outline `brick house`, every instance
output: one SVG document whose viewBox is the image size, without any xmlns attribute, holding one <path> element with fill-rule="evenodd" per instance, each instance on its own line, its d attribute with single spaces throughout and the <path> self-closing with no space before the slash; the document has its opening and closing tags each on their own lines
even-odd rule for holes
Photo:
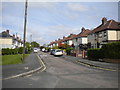
<svg viewBox="0 0 120 90">
<path fill-rule="evenodd" d="M 73 43 L 74 41 L 74 46 L 75 50 L 77 50 L 80 54 L 81 50 L 86 49 L 87 49 L 88 40 L 87 36 L 89 32 L 90 34 L 90 30 L 86 29 L 84 27 L 82 28 L 80 33 L 75 36 L 77 37 L 74 37 Z"/>
<path fill-rule="evenodd" d="M 113 42 L 120 41 L 120 22 L 116 22 L 115 20 L 109 20 L 108 22 L 106 18 L 102 18 L 102 24 L 97 27 L 90 32 L 88 36 L 88 42 L 89 48 L 100 48 L 103 47 L 101 46 L 110 42 Z"/>
</svg>

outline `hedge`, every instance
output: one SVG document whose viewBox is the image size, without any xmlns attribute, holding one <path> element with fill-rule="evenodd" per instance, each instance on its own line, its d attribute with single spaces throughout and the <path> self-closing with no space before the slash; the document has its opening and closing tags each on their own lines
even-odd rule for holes
<svg viewBox="0 0 120 90">
<path fill-rule="evenodd" d="M 104 54 L 104 58 L 116 59 L 120 59 L 120 42 L 115 42 L 117 43 L 109 43 L 105 45 L 101 48 L 101 50 Z"/>
<path fill-rule="evenodd" d="M 101 49 L 89 49 L 87 50 L 88 58 L 93 60 L 104 59 L 102 58 L 116 59 L 120 59 L 120 42 L 115 42 L 117 43 L 110 43 L 103 45 Z"/>
<path fill-rule="evenodd" d="M 101 52 L 100 54 L 100 50 L 102 49 L 97 48 L 95 49 L 88 49 L 87 54 L 88 54 L 88 58 L 91 59 L 96 60 L 100 58 L 101 58 L 102 54 Z"/>
<path fill-rule="evenodd" d="M 6 48 L 2 49 L 2 55 L 9 55 L 18 54 L 22 54 L 23 52 L 23 47 L 18 48 L 12 49 Z M 30 48 L 26 48 L 25 51 L 26 55 L 27 54 L 31 52 L 31 49 Z"/>
<path fill-rule="evenodd" d="M 66 48 L 66 52 L 68 56 L 69 55 L 71 54 L 71 50 L 75 50 L 72 48 Z"/>
</svg>

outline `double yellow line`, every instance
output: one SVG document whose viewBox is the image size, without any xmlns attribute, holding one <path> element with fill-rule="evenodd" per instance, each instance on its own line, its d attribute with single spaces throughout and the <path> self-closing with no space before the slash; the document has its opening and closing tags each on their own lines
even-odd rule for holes
<svg viewBox="0 0 120 90">
<path fill-rule="evenodd" d="M 120 71 L 120 70 L 107 68 L 102 67 L 93 65 L 79 61 L 76 62 L 79 63 L 85 66 L 95 68 L 103 70 L 112 71 Z"/>
<path fill-rule="evenodd" d="M 42 59 L 39 55 L 38 57 L 38 53 L 37 56 L 39 60 L 39 62 L 43 68 L 41 71 L 42 71 L 42 72 L 46 70 L 46 67 L 42 60 Z"/>
</svg>

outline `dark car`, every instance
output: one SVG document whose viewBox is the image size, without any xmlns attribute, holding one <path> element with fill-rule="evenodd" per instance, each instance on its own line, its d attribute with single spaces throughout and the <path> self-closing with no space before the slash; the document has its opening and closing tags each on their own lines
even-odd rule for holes
<svg viewBox="0 0 120 90">
<path fill-rule="evenodd" d="M 54 55 L 55 50 L 53 48 L 50 52 L 51 55 Z"/>
</svg>

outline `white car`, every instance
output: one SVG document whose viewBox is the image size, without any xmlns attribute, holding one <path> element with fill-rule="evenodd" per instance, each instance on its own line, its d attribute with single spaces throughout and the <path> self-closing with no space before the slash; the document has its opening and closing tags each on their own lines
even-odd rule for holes
<svg viewBox="0 0 120 90">
<path fill-rule="evenodd" d="M 33 53 L 35 53 L 39 52 L 38 51 L 37 47 L 36 49 L 35 47 L 33 51 L 35 52 Z"/>
<path fill-rule="evenodd" d="M 45 52 L 45 48 L 43 48 L 42 51 Z"/>
<path fill-rule="evenodd" d="M 59 49 L 57 49 L 54 51 L 54 55 L 57 56 L 62 56 L 63 55 L 63 51 Z"/>
</svg>

